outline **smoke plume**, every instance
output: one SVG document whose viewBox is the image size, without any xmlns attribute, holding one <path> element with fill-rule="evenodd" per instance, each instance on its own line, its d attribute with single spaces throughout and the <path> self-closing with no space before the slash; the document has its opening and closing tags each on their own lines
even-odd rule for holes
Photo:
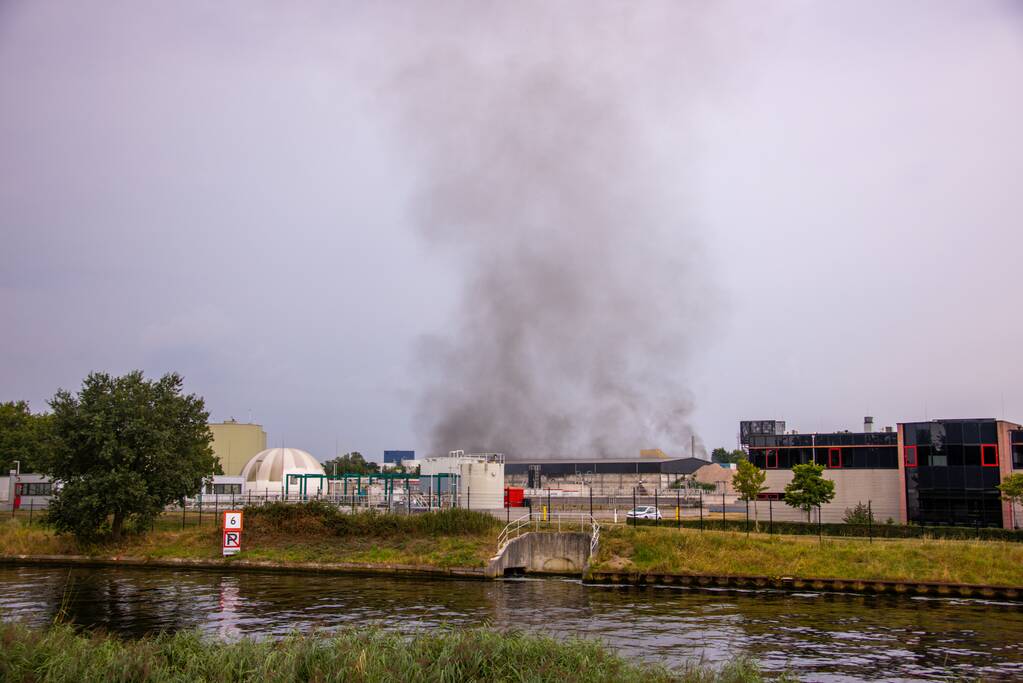
<svg viewBox="0 0 1023 683">
<path fill-rule="evenodd" d="M 685 177 L 665 172 L 643 131 L 652 119 L 636 103 L 651 101 L 627 77 L 635 71 L 599 59 L 598 50 L 576 59 L 554 48 L 486 58 L 456 50 L 439 50 L 403 74 L 401 88 L 410 103 L 408 119 L 420 168 L 417 220 L 425 240 L 452 259 L 462 286 L 451 332 L 424 341 L 420 360 L 428 374 L 419 415 L 434 453 L 457 448 L 503 452 L 512 457 L 629 457 L 646 448 L 661 448 L 672 455 L 689 454 L 694 396 L 687 383 L 686 367 L 711 307 L 694 228 L 684 212 Z M 671 125 L 685 126 L 685 112 L 672 114 Z"/>
</svg>

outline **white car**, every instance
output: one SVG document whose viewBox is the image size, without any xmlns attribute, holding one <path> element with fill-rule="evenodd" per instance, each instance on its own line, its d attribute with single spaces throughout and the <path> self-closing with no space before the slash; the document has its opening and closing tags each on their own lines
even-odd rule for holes
<svg viewBox="0 0 1023 683">
<path fill-rule="evenodd" d="M 659 520 L 663 518 L 659 510 L 653 506 L 638 506 L 627 513 L 627 518 L 634 519 L 650 519 Z"/>
</svg>

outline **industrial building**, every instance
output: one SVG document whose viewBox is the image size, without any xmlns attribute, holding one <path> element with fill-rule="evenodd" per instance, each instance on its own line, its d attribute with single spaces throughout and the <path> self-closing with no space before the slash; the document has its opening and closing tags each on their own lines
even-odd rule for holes
<svg viewBox="0 0 1023 683">
<path fill-rule="evenodd" d="M 581 494 L 591 492 L 597 496 L 619 495 L 631 495 L 633 490 L 642 495 L 651 494 L 656 490 L 666 490 L 681 479 L 688 478 L 717 485 L 725 492 L 730 493 L 731 470 L 725 466 L 695 457 L 671 458 L 657 450 L 642 452 L 639 457 L 625 458 L 549 459 L 516 460 L 505 463 L 505 475 L 509 486 L 521 487 L 528 490 L 549 489 Z"/>
<path fill-rule="evenodd" d="M 300 493 L 312 496 L 327 493 L 326 474 L 320 462 L 307 452 L 299 449 L 291 448 L 272 448 L 263 450 L 252 457 L 245 465 L 240 474 L 246 490 L 251 490 L 257 495 L 280 495 L 284 493 Z M 307 482 L 310 478 L 314 479 L 311 485 Z"/>
<path fill-rule="evenodd" d="M 865 418 L 863 432 L 797 433 L 784 431 L 784 421 L 752 421 L 740 423 L 740 440 L 752 463 L 767 471 L 765 498 L 780 499 L 796 464 L 812 462 L 825 466 L 825 476 L 835 482 L 835 499 L 820 510 L 823 521 L 841 521 L 844 511 L 860 503 L 869 504 L 877 519 L 918 524 L 1017 527 L 1019 511 L 1002 500 L 996 486 L 1016 469 L 1023 469 L 1023 429 L 1019 424 L 992 418 L 948 419 L 901 423 L 875 433 L 872 418 Z M 784 518 L 800 514 L 785 506 L 774 506 L 772 511 Z"/>
<path fill-rule="evenodd" d="M 208 426 L 213 437 L 211 444 L 215 455 L 220 462 L 224 475 L 231 476 L 240 475 L 244 467 L 254 456 L 267 448 L 267 436 L 261 425 L 252 423 L 242 423 L 231 419 L 220 423 L 210 423 Z"/>
<path fill-rule="evenodd" d="M 426 457 L 421 461 L 419 480 L 422 494 L 431 495 L 455 494 L 458 506 L 476 509 L 503 508 L 506 482 L 506 466 L 503 454 L 495 453 L 466 453 L 460 449 L 443 456 Z"/>
</svg>

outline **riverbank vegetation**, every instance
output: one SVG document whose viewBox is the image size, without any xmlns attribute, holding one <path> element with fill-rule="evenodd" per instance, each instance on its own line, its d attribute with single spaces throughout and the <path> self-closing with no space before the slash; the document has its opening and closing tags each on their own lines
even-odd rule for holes
<svg viewBox="0 0 1023 683">
<path fill-rule="evenodd" d="M 80 633 L 60 623 L 42 632 L 14 623 L 0 625 L 0 681 L 43 683 L 79 683 L 129 681 L 171 682 L 212 681 L 262 681 L 273 683 L 308 681 L 445 681 L 542 681 L 668 683 L 754 683 L 763 680 L 755 666 L 742 660 L 719 670 L 695 666 L 675 671 L 661 666 L 627 661 L 596 641 L 565 639 L 481 629 L 421 632 L 409 637 L 375 628 L 345 630 L 332 635 L 293 635 L 279 641 L 245 639 L 229 642 L 210 640 L 193 631 L 128 641 L 97 633 Z"/>
<path fill-rule="evenodd" d="M 1023 586 L 1023 545 L 1017 543 L 932 540 L 888 540 L 869 543 L 865 540 L 827 539 L 822 542 L 813 537 L 750 535 L 739 533 L 641 527 L 607 527 L 601 531 L 600 547 L 591 568 L 596 571 L 754 576 L 936 582 Z"/>
<path fill-rule="evenodd" d="M 494 551 L 501 523 L 489 514 L 459 509 L 445 510 L 412 515 L 369 512 L 349 513 L 323 503 L 300 504 L 274 504 L 246 509 L 241 553 L 227 561 L 239 559 L 297 562 L 413 565 L 439 568 L 482 567 Z M 29 526 L 23 517 L 15 520 L 0 519 L 0 555 L 60 555 L 125 556 L 147 558 L 217 559 L 221 557 L 221 537 L 217 519 L 207 516 L 205 526 L 197 525 L 194 516 L 183 523 L 178 515 L 163 515 L 150 529 L 136 530 L 116 541 L 80 541 L 67 534 L 58 535 L 38 518 Z"/>
</svg>

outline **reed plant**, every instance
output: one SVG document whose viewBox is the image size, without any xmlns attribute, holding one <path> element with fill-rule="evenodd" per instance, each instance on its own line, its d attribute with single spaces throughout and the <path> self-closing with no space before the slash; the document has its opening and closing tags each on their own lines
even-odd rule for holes
<svg viewBox="0 0 1023 683">
<path fill-rule="evenodd" d="M 599 642 L 495 631 L 487 628 L 421 632 L 408 636 L 378 628 L 352 629 L 331 634 L 292 635 L 278 641 L 245 639 L 228 642 L 206 638 L 194 630 L 127 641 L 95 632 L 79 632 L 61 623 L 43 631 L 9 623 L 0 626 L 0 680 L 10 682 L 57 683 L 178 682 L 207 681 L 226 682 L 259 681 L 267 683 L 353 681 L 451 682 L 495 681 L 579 683 L 613 681 L 625 683 L 754 683 L 763 679 L 755 665 L 742 659 L 720 669 L 695 665 L 673 670 L 661 665 L 627 661 Z"/>
</svg>

